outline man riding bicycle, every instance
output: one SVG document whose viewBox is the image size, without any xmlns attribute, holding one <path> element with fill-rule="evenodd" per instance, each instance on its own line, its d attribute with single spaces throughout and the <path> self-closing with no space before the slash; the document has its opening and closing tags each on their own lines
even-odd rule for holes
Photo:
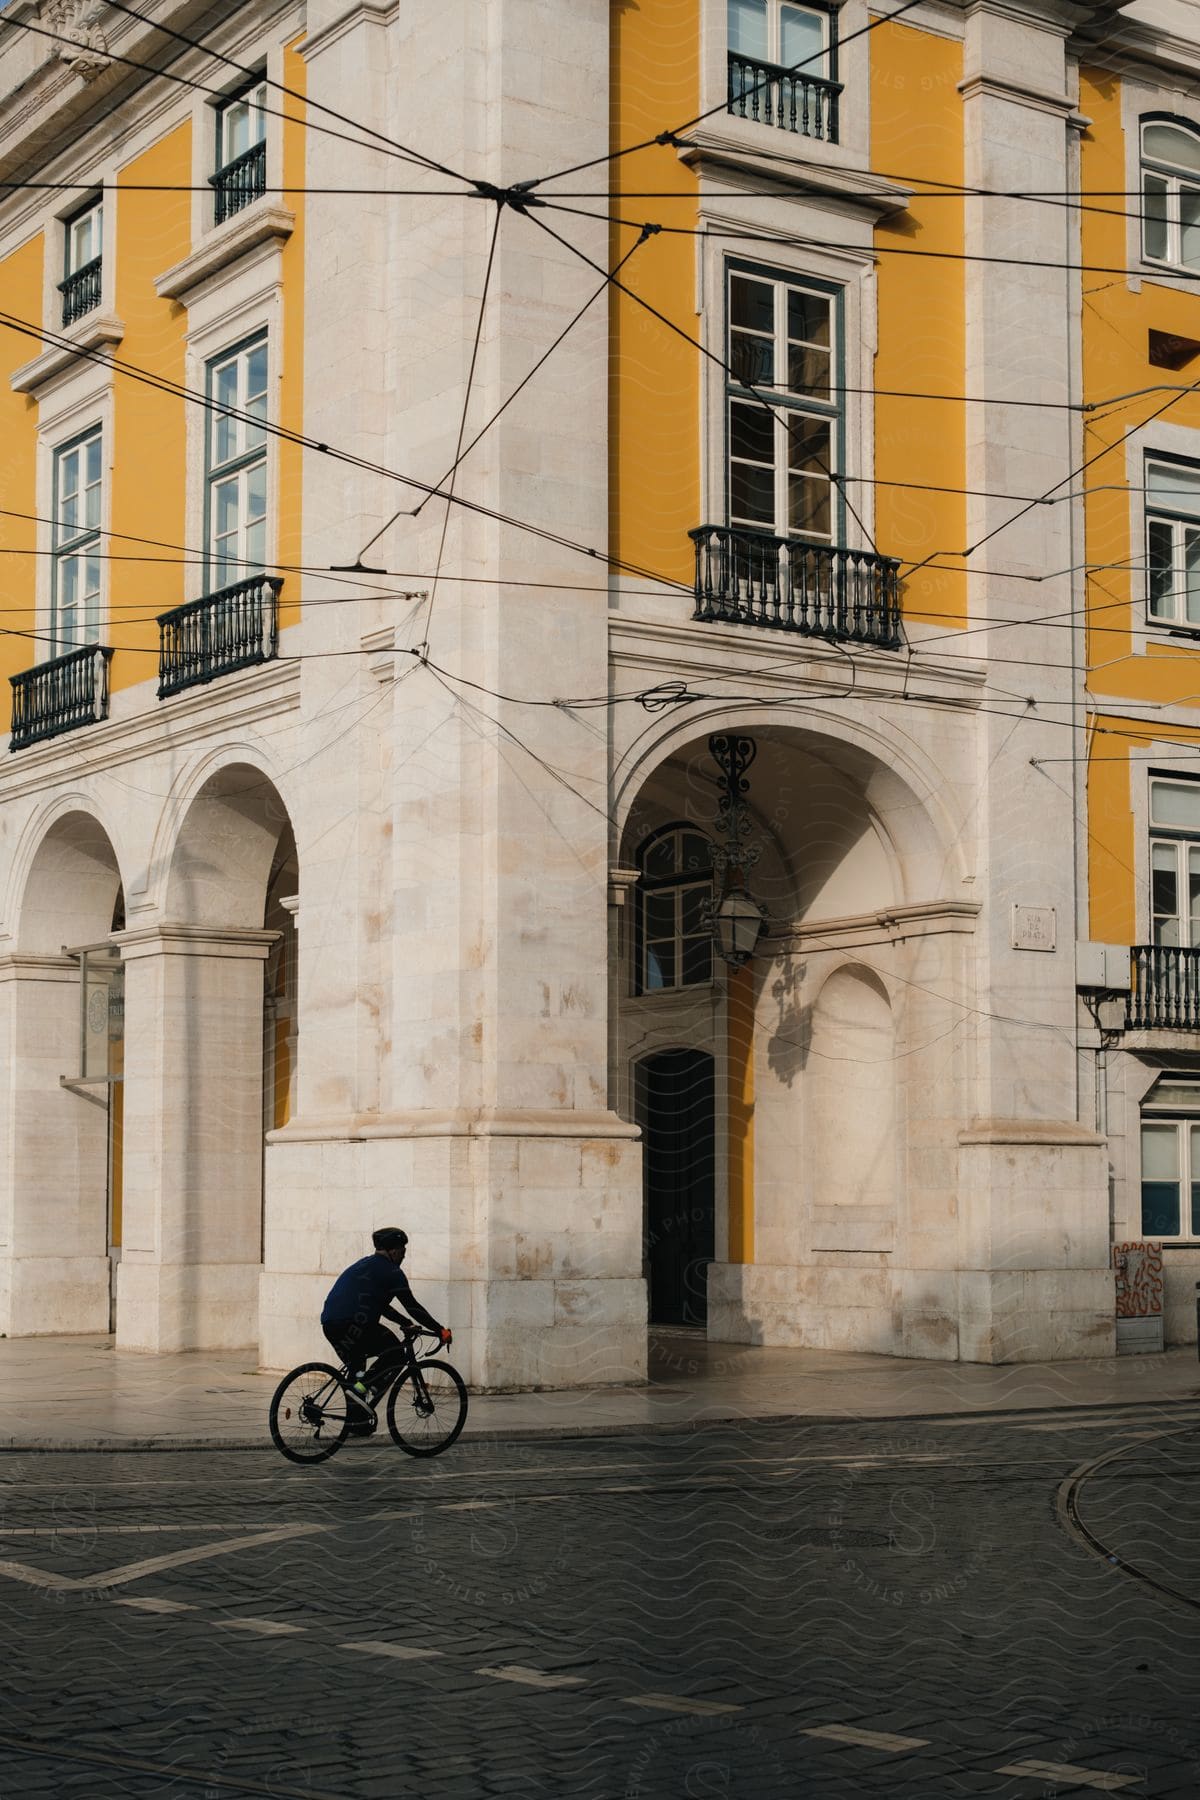
<svg viewBox="0 0 1200 1800">
<path fill-rule="evenodd" d="M 338 1277 L 326 1299 L 320 1320 L 324 1334 L 348 1368 L 348 1387 L 367 1415 L 350 1430 L 356 1435 L 368 1435 L 375 1430 L 370 1390 L 362 1377 L 365 1362 L 373 1356 L 379 1359 L 372 1370 L 372 1385 L 381 1385 L 379 1378 L 394 1371 L 404 1359 L 404 1348 L 394 1333 L 380 1322 L 385 1317 L 398 1323 L 406 1331 L 414 1330 L 412 1319 L 439 1337 L 443 1346 L 452 1343 L 452 1334 L 418 1304 L 400 1267 L 406 1254 L 407 1234 L 397 1227 L 383 1227 L 372 1232 L 374 1253 L 354 1262 Z M 413 1318 L 408 1318 L 390 1303 L 398 1300 Z"/>
</svg>

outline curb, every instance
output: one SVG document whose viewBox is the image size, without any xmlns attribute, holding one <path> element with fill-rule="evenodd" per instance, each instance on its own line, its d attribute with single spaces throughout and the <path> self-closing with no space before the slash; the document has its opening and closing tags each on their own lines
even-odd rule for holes
<svg viewBox="0 0 1200 1800">
<path fill-rule="evenodd" d="M 729 1424 L 763 1425 L 772 1424 L 785 1428 L 856 1423 L 860 1425 L 937 1423 L 955 1419 L 1009 1424 L 1029 1417 L 1098 1411 L 1147 1417 L 1167 1410 L 1173 1417 L 1182 1408 L 1200 1409 L 1200 1391 L 1190 1397 L 1148 1401 L 1087 1401 L 1025 1408 L 958 1409 L 936 1412 L 884 1414 L 840 1413 L 755 1413 L 728 1411 L 685 1420 L 550 1424 L 542 1425 L 465 1427 L 462 1443 L 512 1443 L 529 1441 L 685 1435 Z M 0 1441 L 0 1455 L 25 1453 L 36 1454 L 262 1451 L 274 1452 L 264 1418 L 262 1433 L 221 1437 L 209 1435 L 131 1438 L 100 1437 L 65 1441 L 49 1438 L 8 1438 Z"/>
</svg>

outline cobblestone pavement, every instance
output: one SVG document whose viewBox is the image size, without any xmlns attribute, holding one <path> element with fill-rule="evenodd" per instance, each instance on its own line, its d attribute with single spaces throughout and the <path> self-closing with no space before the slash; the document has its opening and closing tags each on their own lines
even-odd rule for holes
<svg viewBox="0 0 1200 1800">
<path fill-rule="evenodd" d="M 1134 1410 L 863 1423 L 762 1421 L 671 1435 L 459 1445 L 438 1463 L 414 1463 L 381 1441 L 349 1444 L 331 1463 L 303 1470 L 263 1452 L 11 1453 L 0 1459 L 0 1605 L 7 1652 L 0 1677 L 0 1795 L 4 1799 L 263 1795 L 321 1800 L 471 1800 L 500 1795 L 607 1800 L 1012 1796 L 1107 1792 L 1193 1798 L 1200 1790 L 1196 1631 L 1200 1606 L 1200 1408 L 1184 1405 L 1147 1419 Z"/>
</svg>

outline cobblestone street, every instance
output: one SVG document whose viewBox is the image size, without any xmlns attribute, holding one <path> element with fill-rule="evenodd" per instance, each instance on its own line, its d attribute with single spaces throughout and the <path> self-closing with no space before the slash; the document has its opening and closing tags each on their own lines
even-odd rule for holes
<svg viewBox="0 0 1200 1800">
<path fill-rule="evenodd" d="M 355 1443 L 320 1468 L 289 1468 L 270 1452 L 10 1453 L 0 1465 L 0 1582 L 7 1645 L 0 1796 L 138 1797 L 249 1794 L 354 1800 L 401 1795 L 456 1800 L 503 1794 L 651 1800 L 678 1796 L 1037 1795 L 1093 1792 L 1193 1796 L 1200 1785 L 1195 1628 L 1200 1592 L 1197 1408 L 1112 1409 L 874 1422 L 757 1422 L 678 1434 L 460 1445 L 438 1464 L 408 1462 L 389 1443 Z"/>
</svg>

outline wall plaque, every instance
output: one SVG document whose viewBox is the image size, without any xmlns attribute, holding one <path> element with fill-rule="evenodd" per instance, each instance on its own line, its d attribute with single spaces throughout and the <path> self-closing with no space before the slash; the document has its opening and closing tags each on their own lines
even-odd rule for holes
<svg viewBox="0 0 1200 1800">
<path fill-rule="evenodd" d="M 1014 904 L 1012 910 L 1012 945 L 1014 949 L 1035 951 L 1052 952 L 1056 949 L 1056 908 Z"/>
</svg>

